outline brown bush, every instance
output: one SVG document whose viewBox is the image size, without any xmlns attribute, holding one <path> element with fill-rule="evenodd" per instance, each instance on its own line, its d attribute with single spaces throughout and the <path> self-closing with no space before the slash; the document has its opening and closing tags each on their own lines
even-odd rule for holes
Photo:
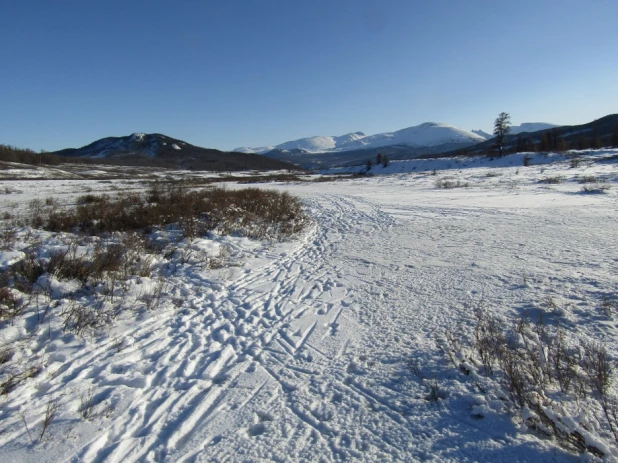
<svg viewBox="0 0 618 463">
<path fill-rule="evenodd" d="M 283 239 L 302 230 L 307 225 L 301 201 L 287 193 L 253 188 L 238 190 L 229 190 L 218 188 L 196 191 L 190 191 L 178 184 L 164 184 L 154 183 L 144 196 L 135 194 L 121 197 L 97 196 L 89 195 L 78 198 L 77 205 L 74 209 L 65 211 L 52 210 L 43 222 L 43 228 L 54 231 L 82 232 L 92 235 L 122 231 L 144 231 L 170 224 L 179 224 L 186 236 L 191 238 L 218 228 L 224 234 L 237 233 L 256 238 L 271 237 Z"/>
<path fill-rule="evenodd" d="M 0 287 L 0 321 L 5 320 L 11 320 L 21 312 L 22 305 L 22 301 L 20 299 L 16 298 L 8 287 Z"/>
<path fill-rule="evenodd" d="M 564 416 L 564 411 L 549 399 L 557 389 L 565 401 L 581 402 L 585 400 L 594 400 L 602 411 L 609 431 L 606 435 L 618 443 L 618 401 L 610 394 L 610 388 L 615 372 L 615 366 L 607 350 L 599 343 L 570 338 L 567 343 L 567 334 L 560 325 L 556 328 L 544 322 L 542 316 L 534 323 L 526 317 L 508 322 L 484 310 L 476 312 L 476 322 L 473 336 L 458 335 L 452 332 L 447 332 L 442 343 L 442 349 L 456 366 L 467 375 L 479 365 L 482 372 L 491 381 L 502 389 L 514 409 L 531 411 L 524 420 L 527 426 L 554 437 L 565 447 L 581 452 L 589 452 L 602 458 L 604 451 L 585 439 L 582 430 L 587 428 L 587 424 L 578 423 L 573 427 L 574 419 Z"/>
</svg>

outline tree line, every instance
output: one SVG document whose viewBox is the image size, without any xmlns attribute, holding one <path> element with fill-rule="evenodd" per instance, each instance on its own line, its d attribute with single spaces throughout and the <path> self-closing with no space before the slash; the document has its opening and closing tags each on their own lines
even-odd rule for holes
<svg viewBox="0 0 618 463">
<path fill-rule="evenodd" d="M 562 129 L 558 127 L 543 131 L 540 136 L 528 135 L 519 135 L 514 139 L 510 139 L 508 145 L 506 138 L 509 134 L 511 126 L 509 113 L 501 112 L 495 121 L 493 133 L 495 137 L 491 155 L 503 156 L 508 153 L 538 151 L 559 151 L 593 149 L 608 147 L 618 148 L 618 124 L 616 124 L 611 134 L 601 134 L 598 127 L 593 127 L 592 132 L 587 134 L 579 133 L 576 137 L 572 134 L 564 134 Z"/>
</svg>

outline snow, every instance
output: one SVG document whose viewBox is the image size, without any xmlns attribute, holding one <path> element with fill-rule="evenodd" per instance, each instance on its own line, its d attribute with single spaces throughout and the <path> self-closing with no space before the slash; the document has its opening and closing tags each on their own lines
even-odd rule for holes
<svg viewBox="0 0 618 463">
<path fill-rule="evenodd" d="M 264 146 L 260 147 L 256 147 L 254 148 L 246 147 L 240 147 L 233 150 L 233 151 L 237 152 L 253 154 L 263 154 L 271 151 L 277 148 L 275 147 L 277 146 Z"/>
<path fill-rule="evenodd" d="M 24 253 L 20 251 L 0 251 L 0 270 L 5 270 L 13 264 L 19 261 L 25 257 Z"/>
<path fill-rule="evenodd" d="M 130 141 L 141 141 L 144 139 L 145 135 L 145 133 L 133 133 L 130 137 Z"/>
<path fill-rule="evenodd" d="M 175 150 L 181 150 L 181 147 L 176 144 L 172 144 L 171 147 Z"/>
<path fill-rule="evenodd" d="M 522 167 L 524 154 L 500 158 L 446 159 L 393 162 L 380 175 L 333 182 L 259 185 L 301 196 L 316 225 L 289 243 L 272 243 L 212 235 L 180 244 L 178 252 L 191 248 L 195 254 L 216 254 L 221 247 L 229 248 L 234 265 L 209 270 L 197 260 L 166 265 L 166 291 L 159 309 L 144 311 L 135 296 L 127 299 L 128 314 L 117 321 L 110 332 L 84 338 L 62 332 L 60 315 L 52 316 L 42 327 L 32 323 L 32 313 L 0 331 L 5 341 L 22 338 L 15 356 L 32 355 L 42 363 L 43 371 L 8 394 L 0 405 L 0 451 L 3 461 L 55 462 L 196 461 L 521 461 L 540 462 L 593 460 L 591 455 L 579 457 L 511 419 L 499 390 L 473 394 L 435 346 L 435 337 L 446 329 L 469 329 L 475 307 L 482 306 L 507 316 L 538 307 L 547 296 L 564 298 L 563 312 L 556 316 L 572 333 L 604 343 L 615 360 L 618 347 L 618 325 L 597 311 L 600 294 L 618 293 L 617 162 L 602 159 L 617 155 L 617 150 L 577 153 L 586 161 L 571 169 L 567 155 L 533 155 L 531 167 Z M 10 200 L 25 202 L 53 191 L 57 198 L 73 197 L 78 184 L 58 181 L 17 182 Z M 23 421 L 37 435 L 50 397 L 61 407 L 42 442 L 30 440 Z M 612 187 L 603 195 L 582 194 L 579 179 L 594 175 Z M 86 392 L 93 389 L 97 418 L 85 421 L 78 410 Z M 609 461 L 618 454 L 607 436 L 589 433 L 585 440 L 609 453 Z M 466 188 L 437 189 L 434 181 L 447 175 L 470 185 Z M 438 380 L 442 398 L 436 403 L 427 400 L 427 383 Z M 47 281 L 58 299 L 72 288 L 57 281 Z M 428 380 L 420 380 L 408 369 L 411 361 L 418 361 Z M 135 293 L 157 283 L 145 278 L 132 283 Z M 59 238 L 42 232 L 38 239 L 50 245 Z M 540 183 L 545 177 L 562 177 L 561 184 Z M 20 256 L 2 251 L 2 263 Z M 20 230 L 17 247 L 28 238 L 26 230 Z M 90 189 L 109 185 L 92 181 Z M 14 210 L 5 201 L 2 210 Z"/>
</svg>

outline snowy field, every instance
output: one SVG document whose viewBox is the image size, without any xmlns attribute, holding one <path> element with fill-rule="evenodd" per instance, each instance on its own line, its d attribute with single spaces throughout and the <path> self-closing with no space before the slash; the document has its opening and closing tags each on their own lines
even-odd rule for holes
<svg viewBox="0 0 618 463">
<path fill-rule="evenodd" d="M 618 324 L 611 304 L 618 293 L 618 167 L 615 150 L 583 154 L 577 164 L 562 156 L 534 157 L 526 168 L 521 154 L 498 160 L 391 162 L 384 175 L 322 183 L 262 184 L 301 197 L 314 224 L 290 242 L 272 243 L 215 235 L 178 244 L 184 258 L 155 263 L 166 279 L 136 279 L 126 294 L 125 310 L 109 329 L 83 336 L 64 332 L 57 307 L 68 302 L 72 282 L 50 281 L 46 318 L 32 312 L 0 325 L 0 345 L 14 349 L 13 358 L 1 366 L 5 382 L 10 368 L 38 364 L 40 371 L 0 397 L 0 461 L 5 462 L 83 462 L 400 461 L 595 461 L 594 453 L 579 454 L 525 424 L 526 417 L 508 407 L 505 395 L 455 368 L 439 347 L 445 333 L 471 334 L 479 307 L 508 318 L 544 313 L 554 326 L 563 326 L 569 338 L 601 342 L 614 362 L 618 357 Z M 142 188 L 128 180 L 43 180 L 1 182 L 0 214 L 23 212 L 34 199 L 71 203 L 79 193 Z M 597 407 L 584 400 L 566 404 L 561 412 L 584 430 L 586 442 L 603 449 L 605 462 L 618 458 L 617 447 Z M 58 246 L 58 236 L 21 228 L 12 249 L 0 252 L 0 266 L 6 267 L 23 257 L 24 246 L 36 240 Z M 203 255 L 216 256 L 226 249 L 222 265 L 204 266 Z M 158 293 L 157 306 L 144 308 L 144 292 Z M 50 403 L 55 412 L 44 431 Z"/>
</svg>

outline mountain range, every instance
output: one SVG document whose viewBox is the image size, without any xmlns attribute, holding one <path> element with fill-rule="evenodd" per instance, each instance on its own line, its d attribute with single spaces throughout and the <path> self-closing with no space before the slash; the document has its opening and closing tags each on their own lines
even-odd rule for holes
<svg viewBox="0 0 618 463">
<path fill-rule="evenodd" d="M 397 145 L 406 145 L 412 147 L 433 147 L 448 144 L 460 144 L 468 146 L 486 140 L 484 136 L 446 124 L 430 122 L 392 132 L 380 133 L 368 136 L 361 132 L 355 132 L 340 136 L 316 136 L 285 142 L 277 145 L 252 148 L 248 147 L 241 147 L 233 150 L 239 152 L 265 154 L 274 150 L 286 151 L 301 150 L 307 154 L 340 152 L 364 149 L 369 149 Z"/>
<path fill-rule="evenodd" d="M 351 165 L 363 163 L 379 154 L 386 155 L 392 160 L 409 159 L 417 157 L 461 150 L 478 145 L 494 137 L 482 130 L 468 131 L 443 123 L 429 122 L 392 132 L 380 133 L 368 136 L 361 132 L 355 132 L 340 136 L 314 136 L 286 142 L 276 145 L 251 148 L 247 147 L 235 148 L 236 152 L 257 153 L 275 159 L 299 165 L 307 169 L 323 168 L 339 165 Z M 555 125 L 546 123 L 525 123 L 511 128 L 513 134 L 536 131 L 556 127 Z"/>
<path fill-rule="evenodd" d="M 239 148 L 233 152 L 204 148 L 161 134 L 134 133 L 124 137 L 106 137 L 80 148 L 70 148 L 50 153 L 38 154 L 28 150 L 15 150 L 6 144 L 4 152 L 0 149 L 0 161 L 33 163 L 98 162 L 109 164 L 165 167 L 179 169 L 216 171 L 273 170 L 307 168 L 315 169 L 351 165 L 363 165 L 380 154 L 392 160 L 402 160 L 422 157 L 476 155 L 490 155 L 494 153 L 495 143 L 492 135 L 481 130 L 468 131 L 446 124 L 429 122 L 392 132 L 367 135 L 362 132 L 355 132 L 339 136 L 314 136 L 258 148 Z M 558 126 L 542 122 L 526 123 L 511 127 L 511 132 L 505 139 L 505 149 L 509 151 L 582 149 L 606 146 L 618 146 L 618 115 L 609 115 L 589 123 L 575 126 Z"/>
</svg>

